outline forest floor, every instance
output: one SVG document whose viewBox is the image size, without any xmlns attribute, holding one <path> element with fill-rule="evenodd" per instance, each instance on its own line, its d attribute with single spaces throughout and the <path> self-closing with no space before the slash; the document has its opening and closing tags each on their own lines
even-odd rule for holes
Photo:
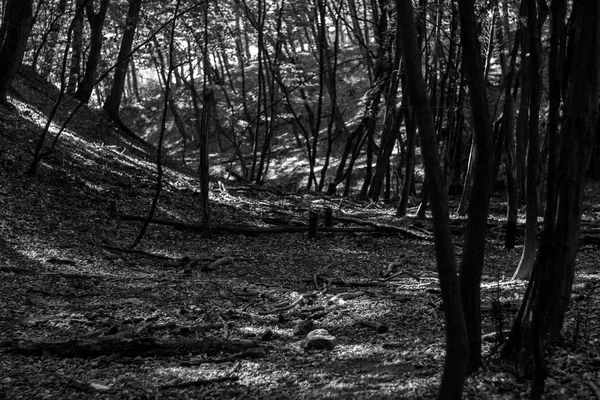
<svg viewBox="0 0 600 400">
<path fill-rule="evenodd" d="M 349 399 L 435 398 L 444 359 L 443 307 L 439 293 L 430 219 L 416 219 L 413 207 L 407 217 L 396 218 L 394 206 L 292 191 L 213 184 L 210 197 L 215 236 L 206 240 L 199 226 L 199 185 L 194 174 L 168 167 L 155 218 L 178 223 L 171 225 L 152 223 L 135 251 L 126 250 L 139 232 L 141 223 L 130 218 L 146 216 L 155 190 L 156 173 L 149 151 L 122 135 L 99 115 L 85 109 L 73 119 L 53 154 L 43 160 L 34 176 L 26 173 L 52 97 L 39 81 L 20 75 L 9 107 L 0 110 L 0 398 L 13 399 L 208 399 L 212 398 L 275 399 Z M 515 363 L 499 360 L 495 332 L 508 330 L 523 294 L 525 281 L 510 281 L 523 247 L 506 250 L 503 245 L 503 197 L 493 198 L 482 289 L 484 368 L 468 379 L 463 397 L 473 399 L 528 399 L 529 375 Z M 597 244 L 584 244 L 580 250 L 572 304 L 565 323 L 564 341 L 548 354 L 549 370 L 546 394 L 548 399 L 600 399 L 600 294 Z M 309 210 L 321 212 L 327 207 L 333 210 L 335 229 L 321 229 L 316 240 L 308 239 L 305 226 Z M 583 229 L 590 237 L 599 232 L 599 186 L 590 185 Z M 334 349 L 306 349 L 307 320 L 336 338 L 323 344 Z M 457 260 L 460 256 L 464 218 L 452 215 Z M 500 312 L 492 312 L 493 303 L 501 305 Z"/>
</svg>

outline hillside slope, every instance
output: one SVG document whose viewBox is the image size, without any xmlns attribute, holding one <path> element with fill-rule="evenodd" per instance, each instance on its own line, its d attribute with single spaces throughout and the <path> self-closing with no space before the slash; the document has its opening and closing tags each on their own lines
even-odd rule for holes
<svg viewBox="0 0 600 400">
<path fill-rule="evenodd" d="M 127 249 L 140 230 L 139 222 L 123 219 L 124 215 L 142 217 L 147 213 L 157 183 L 152 150 L 125 136 L 99 113 L 83 108 L 60 138 L 54 153 L 43 161 L 34 176 L 26 175 L 33 149 L 57 90 L 26 70 L 16 80 L 9 107 L 0 109 L 0 399 L 144 399 L 148 398 L 343 399 L 434 398 L 443 361 L 443 313 L 437 283 L 429 221 L 394 217 L 394 207 L 302 193 L 284 193 L 249 186 L 229 187 L 214 183 L 210 194 L 214 224 L 230 227 L 207 241 L 199 232 L 199 190 L 195 176 L 177 168 L 167 168 L 156 217 L 181 224 L 175 227 L 152 223 L 140 245 L 133 252 Z M 599 381 L 597 366 L 600 342 L 598 318 L 579 313 L 579 307 L 569 314 L 566 333 L 579 344 L 572 350 L 557 349 L 550 366 L 555 373 L 547 391 L 561 398 L 590 398 L 587 382 Z M 499 240 L 490 239 L 483 297 L 486 308 L 495 300 L 501 303 L 500 325 L 511 320 L 524 288 L 524 282 L 507 282 L 521 253 L 503 249 Z M 488 358 L 487 369 L 468 383 L 465 396 L 476 399 L 525 397 L 528 389 L 521 373 Z M 590 289 L 598 279 L 595 251 L 580 253 L 581 271 L 574 290 L 595 311 L 599 302 Z M 334 350 L 305 350 L 297 331 L 309 321 L 336 337 Z M 304 224 L 309 210 L 320 211 L 330 206 L 337 220 L 335 230 L 321 232 L 319 240 L 307 240 Z M 498 317 L 487 311 L 484 317 L 485 334 L 498 329 Z M 74 103 L 67 99 L 56 120 L 62 121 Z M 242 225 L 261 229 L 239 234 L 230 232 Z M 456 220 L 457 243 L 461 242 L 462 222 Z M 384 281 L 380 274 L 394 274 Z"/>
</svg>

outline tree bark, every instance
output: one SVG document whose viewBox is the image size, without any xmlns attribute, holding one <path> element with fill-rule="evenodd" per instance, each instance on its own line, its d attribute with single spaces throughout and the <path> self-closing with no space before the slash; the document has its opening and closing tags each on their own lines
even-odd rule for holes
<svg viewBox="0 0 600 400">
<path fill-rule="evenodd" d="M 141 6 L 142 0 L 130 0 L 122 39 L 114 75 L 112 87 L 103 106 L 108 115 L 115 119 L 120 119 L 119 114 L 119 110 L 123 92 L 128 64 Z"/>
<path fill-rule="evenodd" d="M 530 276 L 534 264 L 538 241 L 537 223 L 538 211 L 538 198 L 537 194 L 539 177 L 539 116 L 541 97 L 541 81 L 540 68 L 541 64 L 540 57 L 541 49 L 540 28 L 546 17 L 540 13 L 539 19 L 535 0 L 528 0 L 529 3 L 524 6 L 528 21 L 524 37 L 529 41 L 528 54 L 522 55 L 530 59 L 526 66 L 531 69 L 527 74 L 529 78 L 530 87 L 529 104 L 528 139 L 526 175 L 526 213 L 525 242 L 521 259 L 512 279 L 526 279 Z M 523 49 L 528 48 L 523 45 Z"/>
<path fill-rule="evenodd" d="M 89 101 L 93 88 L 99 62 L 101 58 L 101 52 L 103 37 L 103 26 L 110 0 L 102 0 L 100 6 L 98 13 L 95 12 L 92 2 L 88 1 L 85 5 L 86 14 L 90 27 L 90 50 L 86 64 L 84 76 L 78 86 L 75 96 L 81 101 L 85 103 Z"/>
<path fill-rule="evenodd" d="M 8 0 L 5 6 L 2 24 L 0 27 L 0 104 L 6 104 L 6 98 L 9 87 L 21 64 L 31 28 L 32 20 L 32 0 Z"/>
<path fill-rule="evenodd" d="M 600 70 L 600 6 L 596 0 L 581 0 L 576 2 L 575 19 L 575 30 L 571 39 L 575 45 L 564 110 L 564 123 L 561 131 L 562 143 L 557 171 L 557 189 L 558 197 L 556 223 L 556 239 L 552 245 L 559 243 L 554 270 L 549 272 L 552 285 L 551 300 L 548 316 L 548 332 L 551 339 L 558 339 L 570 299 L 575 269 L 575 263 L 582 210 L 581 205 L 585 180 L 585 173 L 589 164 L 598 111 L 598 81 Z"/>
<path fill-rule="evenodd" d="M 481 365 L 481 309 L 480 286 L 485 251 L 487 220 L 491 187 L 493 154 L 492 129 L 485 83 L 483 77 L 483 69 L 474 10 L 474 0 L 459 1 L 459 13 L 461 29 L 461 41 L 463 48 L 463 63 L 466 73 L 470 95 L 474 132 L 475 152 L 476 150 L 472 191 L 467 214 L 467 221 L 465 233 L 465 244 L 460 266 L 460 286 L 469 340 L 468 367 L 470 372 L 476 372 Z"/>
<path fill-rule="evenodd" d="M 83 33 L 84 4 L 86 0 L 76 0 L 75 5 L 75 13 L 72 22 L 72 30 L 71 57 L 71 62 L 69 70 L 68 85 L 67 83 L 66 92 L 71 94 L 74 93 L 80 80 L 81 70 L 82 43 Z"/>
<path fill-rule="evenodd" d="M 398 17 L 401 21 L 400 25 L 408 79 L 408 87 L 420 133 L 422 154 L 429 188 L 431 192 L 431 208 L 433 217 L 436 258 L 444 306 L 446 329 L 446 358 L 441 383 L 438 394 L 438 399 L 460 399 L 467 371 L 467 360 L 464 356 L 468 351 L 465 321 L 462 308 L 455 257 L 450 228 L 448 205 L 448 196 L 441 166 L 433 116 L 426 93 L 426 89 L 421 70 L 420 52 L 417 42 L 417 36 L 413 13 L 412 1 L 397 0 Z"/>
</svg>

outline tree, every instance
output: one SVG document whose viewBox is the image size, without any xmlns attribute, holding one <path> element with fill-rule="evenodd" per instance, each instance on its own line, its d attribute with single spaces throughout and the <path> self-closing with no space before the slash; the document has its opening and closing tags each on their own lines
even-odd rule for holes
<svg viewBox="0 0 600 400">
<path fill-rule="evenodd" d="M 84 8 L 86 0 L 76 0 L 75 5 L 75 11 L 71 26 L 72 33 L 71 48 L 71 60 L 69 73 L 68 84 L 66 89 L 67 93 L 73 94 L 75 92 L 78 83 L 80 79 L 81 71 L 82 46 L 83 40 L 83 30 Z"/>
<path fill-rule="evenodd" d="M 84 76 L 79 83 L 76 94 L 77 98 L 86 103 L 88 102 L 91 95 L 101 55 L 103 36 L 102 31 L 105 18 L 108 8 L 110 0 L 101 0 L 99 10 L 96 14 L 94 10 L 93 1 L 86 1 L 85 6 L 86 16 L 90 26 L 90 51 L 86 63 Z"/>
<path fill-rule="evenodd" d="M 426 88 L 421 70 L 421 63 L 411 0 L 397 0 L 396 4 L 400 21 L 400 25 L 409 93 L 421 137 L 421 147 L 429 190 L 431 194 L 430 204 L 433 218 L 436 259 L 444 308 L 446 328 L 446 356 L 442 380 L 438 394 L 438 399 L 460 399 L 467 370 L 467 360 L 464 356 L 468 351 L 466 326 L 462 308 L 457 271 L 449 219 L 448 196 L 440 162 L 433 115 L 426 92 Z"/>
<path fill-rule="evenodd" d="M 522 59 L 528 59 L 523 68 L 522 76 L 527 76 L 522 82 L 521 90 L 528 93 L 524 97 L 529 101 L 527 130 L 528 134 L 527 143 L 526 180 L 526 225 L 525 242 L 521 259 L 513 278 L 527 279 L 533 268 L 537 246 L 537 236 L 538 198 L 537 194 L 539 175 L 539 117 L 541 97 L 541 77 L 540 73 L 541 59 L 541 27 L 547 15 L 547 7 L 543 1 L 538 14 L 536 0 L 523 1 L 522 9 L 527 18 L 527 25 L 524 31 L 524 38 Z M 518 117 L 521 119 L 521 113 L 525 114 L 523 106 Z"/>
<path fill-rule="evenodd" d="M 7 0 L 5 8 L 2 23 L 0 27 L 0 104 L 6 104 L 6 97 L 9 87 L 21 64 L 26 47 L 26 43 L 30 32 L 32 20 L 32 0 Z"/>
<path fill-rule="evenodd" d="M 141 7 L 142 0 L 129 0 L 129 6 L 125 22 L 125 26 L 117 61 L 118 64 L 115 70 L 112 87 L 102 108 L 113 118 L 120 120 L 119 114 L 119 110 L 123 93 L 126 77 L 126 73 L 138 21 L 138 18 Z"/>
<path fill-rule="evenodd" d="M 549 71 L 550 92 L 548 178 L 543 232 L 529 284 L 503 352 L 504 357 L 514 356 L 517 351 L 525 350 L 533 362 L 532 390 L 531 399 L 540 399 L 543 393 L 547 371 L 544 354 L 545 347 L 559 338 L 565 316 L 570 299 L 575 270 L 584 184 L 591 153 L 591 148 L 598 121 L 598 95 L 600 71 L 600 26 L 596 23 L 600 18 L 600 6 L 596 0 L 582 0 L 575 2 L 571 16 L 571 26 L 568 46 L 564 42 L 564 20 L 568 4 L 563 0 L 553 0 L 551 7 L 551 24 L 550 57 L 551 63 Z M 560 99 L 561 87 L 565 88 L 564 118 L 559 137 L 554 133 L 558 128 L 558 107 Z M 565 47 L 570 49 L 563 77 L 566 81 L 561 82 L 559 61 L 563 56 Z"/>
<path fill-rule="evenodd" d="M 473 119 L 475 155 L 473 181 L 468 209 L 463 253 L 460 266 L 460 286 L 469 340 L 468 364 L 471 372 L 475 371 L 481 366 L 481 304 L 480 287 L 485 251 L 487 220 L 492 182 L 492 163 L 493 159 L 492 142 L 492 130 L 483 67 L 481 63 L 481 54 L 477 31 L 477 24 L 474 11 L 474 0 L 464 0 L 459 2 L 459 11 L 461 30 L 461 43 L 463 47 L 463 66 L 466 71 Z"/>
</svg>

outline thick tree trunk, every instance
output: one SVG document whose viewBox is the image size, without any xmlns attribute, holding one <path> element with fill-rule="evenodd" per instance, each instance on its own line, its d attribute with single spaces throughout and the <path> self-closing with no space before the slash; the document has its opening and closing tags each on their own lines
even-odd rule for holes
<svg viewBox="0 0 600 400">
<path fill-rule="evenodd" d="M 433 116 L 426 93 L 426 88 L 422 75 L 419 48 L 417 44 L 416 29 L 411 1 L 397 0 L 398 17 L 401 21 L 402 40 L 406 61 L 406 70 L 408 78 L 408 87 L 420 133 L 422 151 L 427 181 L 432 193 L 431 200 L 437 263 L 445 315 L 446 331 L 446 358 L 441 383 L 438 394 L 438 399 L 460 399 L 467 371 L 467 359 L 465 355 L 468 351 L 465 321 L 462 309 L 454 250 L 451 237 L 448 206 L 448 196 L 441 166 Z"/>
<path fill-rule="evenodd" d="M 582 0 L 576 3 L 575 18 L 575 29 L 572 39 L 575 49 L 573 56 L 564 110 L 564 123 L 561 131 L 562 143 L 558 167 L 557 184 L 558 199 L 556 223 L 556 243 L 562 244 L 557 248 L 556 267 L 550 274 L 552 284 L 551 301 L 548 317 L 547 327 L 550 338 L 555 339 L 559 336 L 570 299 L 575 267 L 575 262 L 580 227 L 581 209 L 586 170 L 588 166 L 597 121 L 600 51 L 600 4 L 595 0 Z"/>
<path fill-rule="evenodd" d="M 553 0 L 551 8 L 551 27 L 549 76 L 550 90 L 548 180 L 544 224 L 541 243 L 527 293 L 513 327 L 503 355 L 509 356 L 522 349 L 529 350 L 533 365 L 531 399 L 542 399 L 547 371 L 544 354 L 545 344 L 558 339 L 569 301 L 574 277 L 585 175 L 597 122 L 598 93 L 600 68 L 600 27 L 597 23 L 600 18 L 600 6 L 596 0 L 582 0 L 575 3 L 572 13 L 573 28 L 569 39 L 572 46 L 567 86 L 561 81 L 560 75 L 564 53 L 564 23 L 567 7 L 566 0 Z M 560 96 L 563 87 L 567 87 L 561 138 L 555 134 L 558 127 Z M 521 332 L 528 333 L 528 337 L 522 338 Z M 521 339 L 530 339 L 526 344 Z M 556 154 L 560 146 L 560 155 Z"/>
<path fill-rule="evenodd" d="M 5 104 L 7 94 L 9 87 L 21 64 L 29 35 L 32 21 L 32 0 L 8 0 L 5 6 L 2 24 L 0 27 L 0 104 Z"/>
<path fill-rule="evenodd" d="M 131 50 L 138 20 L 142 0 L 130 0 L 125 27 L 120 48 L 112 86 L 109 94 L 104 104 L 103 108 L 112 118 L 119 119 L 119 110 L 123 93 L 127 69 Z"/>
</svg>

